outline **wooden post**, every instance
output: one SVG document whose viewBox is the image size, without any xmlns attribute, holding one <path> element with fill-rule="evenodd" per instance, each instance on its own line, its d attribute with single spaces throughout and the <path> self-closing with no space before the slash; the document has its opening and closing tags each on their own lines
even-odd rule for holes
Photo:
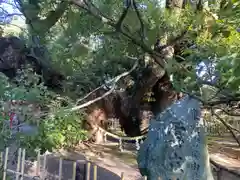
<svg viewBox="0 0 240 180">
<path fill-rule="evenodd" d="M 222 180 L 223 178 L 222 172 L 223 173 L 221 168 L 219 168 L 217 172 L 217 180 Z"/>
<path fill-rule="evenodd" d="M 16 175 L 16 180 L 20 179 L 19 178 L 20 167 L 21 161 L 21 154 L 22 150 L 20 147 L 18 150 L 17 166 L 16 171 L 17 172 Z"/>
<path fill-rule="evenodd" d="M 59 161 L 59 180 L 63 179 L 62 178 L 62 158 L 60 158 Z"/>
<path fill-rule="evenodd" d="M 46 173 L 46 153 L 44 153 L 43 160 L 43 174 L 42 178 L 45 179 Z"/>
<path fill-rule="evenodd" d="M 36 172 L 36 176 L 40 176 L 40 150 L 38 150 L 37 155 L 37 163 Z"/>
<path fill-rule="evenodd" d="M 3 163 L 3 152 L 0 152 L 0 167 L 2 167 Z"/>
<path fill-rule="evenodd" d="M 78 163 L 74 162 L 73 165 L 73 169 L 72 180 L 75 180 L 76 178 L 76 167 L 77 165 L 76 164 Z"/>
<path fill-rule="evenodd" d="M 121 180 L 124 180 L 124 172 L 122 172 L 121 175 Z"/>
<path fill-rule="evenodd" d="M 123 151 L 122 139 L 120 137 L 119 142 L 119 149 L 122 153 Z"/>
<path fill-rule="evenodd" d="M 108 143 L 107 142 L 107 133 L 104 133 L 104 144 Z"/>
<path fill-rule="evenodd" d="M 8 156 L 9 148 L 6 148 L 4 162 L 3 175 L 3 180 L 6 180 L 6 174 L 7 168 Z"/>
<path fill-rule="evenodd" d="M 86 177 L 85 175 L 86 179 L 84 180 L 90 180 L 90 169 L 91 165 L 89 161 L 87 164 L 86 173 Z"/>
<path fill-rule="evenodd" d="M 97 167 L 98 166 L 94 165 L 94 175 L 93 180 L 97 180 Z"/>
<path fill-rule="evenodd" d="M 25 159 L 26 151 L 24 148 L 22 154 L 21 167 L 21 173 L 20 180 L 23 180 L 24 175 L 25 163 Z"/>
</svg>

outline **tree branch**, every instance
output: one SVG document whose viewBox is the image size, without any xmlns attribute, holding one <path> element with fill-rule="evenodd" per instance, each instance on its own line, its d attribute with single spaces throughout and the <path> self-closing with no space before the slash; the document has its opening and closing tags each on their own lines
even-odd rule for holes
<svg viewBox="0 0 240 180">
<path fill-rule="evenodd" d="M 188 92 L 184 90 L 181 90 L 179 91 L 185 94 L 188 94 L 189 96 L 194 98 L 195 99 L 196 99 L 202 103 L 204 108 L 214 108 L 212 107 L 217 105 L 224 104 L 228 104 L 232 102 L 236 102 L 240 101 L 240 97 L 236 97 L 238 96 L 238 94 L 234 95 L 231 95 L 228 99 L 226 96 L 226 98 L 214 101 L 207 101 L 207 102 L 202 99 L 200 99 L 202 98 L 194 94 Z"/>
<path fill-rule="evenodd" d="M 116 23 L 115 27 L 117 31 L 122 31 L 121 28 L 122 30 L 122 25 L 125 18 L 131 5 L 131 3 L 129 3 L 125 9 L 123 11 L 117 23 Z"/>
<path fill-rule="evenodd" d="M 86 95 L 82 98 L 78 100 L 77 99 L 76 105 L 80 104 L 79 103 L 87 98 L 94 93 L 100 89 L 104 87 L 104 85 L 102 85 L 96 88 L 92 91 Z"/>
<path fill-rule="evenodd" d="M 3 8 L 1 6 L 0 8 L 6 15 L 6 17 L 17 16 L 23 16 L 23 14 L 21 13 L 10 13 Z"/>
<path fill-rule="evenodd" d="M 238 113 L 229 112 L 224 109 L 220 108 L 224 113 L 230 116 L 240 116 L 240 114 Z"/>
<path fill-rule="evenodd" d="M 18 0 L 20 10 L 25 17 L 33 32 L 37 34 L 45 34 L 51 27 L 55 25 L 58 20 L 60 19 L 67 8 L 69 3 L 68 1 L 63 1 L 59 3 L 57 7 L 54 11 L 50 11 L 45 19 L 42 20 L 36 15 L 32 17 L 28 16 L 27 11 L 29 11 L 29 9 L 23 4 L 21 0 Z"/>
<path fill-rule="evenodd" d="M 232 97 L 231 98 L 227 98 L 218 100 L 216 101 L 207 102 L 203 105 L 207 106 L 205 107 L 209 106 L 207 107 L 212 106 L 210 107 L 222 104 L 227 104 L 232 102 L 236 102 L 240 101 L 240 97 L 235 97 L 237 98 Z"/>
<path fill-rule="evenodd" d="M 141 25 L 140 30 L 140 36 L 142 41 L 143 41 L 145 37 L 144 32 L 144 25 L 143 21 L 141 17 L 141 15 L 137 7 L 136 1 L 134 0 L 133 1 L 133 6 L 135 10 L 140 23 L 140 27 Z"/>
<path fill-rule="evenodd" d="M 121 29 L 118 29 L 116 26 L 117 23 L 115 23 L 108 18 L 106 18 L 100 14 L 98 12 L 98 14 L 94 12 L 89 8 L 84 7 L 82 2 L 77 0 L 72 0 L 72 3 L 78 7 L 85 10 L 88 13 L 101 21 L 106 24 L 113 28 L 118 32 L 120 33 L 127 38 L 134 44 L 142 48 L 143 50 L 144 51 L 152 56 L 157 64 L 158 64 L 163 68 L 165 67 L 165 63 L 162 59 L 162 55 L 157 52 L 153 50 L 140 40 L 135 38 L 131 35 L 125 32 Z"/>
<path fill-rule="evenodd" d="M 101 96 L 85 103 L 77 106 L 70 109 L 65 110 L 67 111 L 71 111 L 72 112 L 77 110 L 82 109 L 102 99 L 106 97 L 112 93 L 114 91 L 116 87 L 116 83 L 122 78 L 128 75 L 133 71 L 135 70 L 139 63 L 139 60 L 134 58 L 136 61 L 132 68 L 128 71 L 121 74 L 114 78 L 109 81 L 108 82 L 108 83 L 112 83 L 112 88 Z M 89 96 L 89 95 L 93 93 L 94 92 L 91 92 L 83 98 L 82 99 L 82 100 Z M 92 91 L 96 91 L 96 89 L 94 90 Z M 130 56 L 129 58 L 131 58 Z M 98 89 L 100 88 L 96 88 Z"/>
<path fill-rule="evenodd" d="M 101 12 L 98 8 L 94 6 L 95 11 L 93 11 L 89 4 L 89 3 L 84 0 L 82 1 L 84 2 L 77 0 L 72 0 L 71 3 L 76 6 L 84 10 L 89 14 L 93 16 L 97 19 L 110 26 L 115 28 L 115 22 L 108 17 L 107 17 L 101 13 Z M 85 5 L 88 7 L 83 6 Z"/>
<path fill-rule="evenodd" d="M 94 8 L 94 9 L 99 15 L 103 17 L 109 21 L 114 23 L 114 20 L 107 16 L 98 9 L 91 0 L 85 1 L 87 0 L 83 0 L 83 1 L 87 6 L 88 8 L 92 8 L 90 7 Z"/>
<path fill-rule="evenodd" d="M 6 25 L 10 26 L 14 26 L 20 29 L 22 30 L 20 31 L 24 31 L 27 35 L 28 33 L 25 28 L 19 26 L 15 24 L 10 24 L 0 23 L 0 25 L 6 26 Z"/>
<path fill-rule="evenodd" d="M 40 20 L 41 25 L 39 26 L 45 26 L 45 31 L 47 31 L 56 24 L 57 21 L 61 18 L 68 6 L 69 2 L 67 1 L 62 1 L 54 11 L 50 11 L 48 15 L 44 20 Z"/>
<path fill-rule="evenodd" d="M 233 131 L 232 127 L 222 119 L 219 115 L 215 113 L 213 109 L 211 109 L 212 114 L 217 117 L 218 120 L 223 123 L 224 126 L 229 130 L 232 135 L 233 138 L 235 139 L 239 146 L 240 146 L 240 141 L 239 140 Z"/>
</svg>

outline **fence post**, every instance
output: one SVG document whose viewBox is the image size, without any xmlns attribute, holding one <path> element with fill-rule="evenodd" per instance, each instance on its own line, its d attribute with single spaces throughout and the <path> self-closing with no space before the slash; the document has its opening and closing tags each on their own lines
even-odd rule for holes
<svg viewBox="0 0 240 180">
<path fill-rule="evenodd" d="M 2 167 L 3 163 L 3 152 L 0 152 L 0 167 Z"/>
<path fill-rule="evenodd" d="M 37 155 L 37 163 L 36 172 L 36 176 L 40 176 L 40 150 L 38 150 Z"/>
<path fill-rule="evenodd" d="M 134 140 L 137 141 L 135 143 L 137 152 L 140 148 L 139 139 Z"/>
<path fill-rule="evenodd" d="M 9 149 L 7 146 L 5 153 L 4 163 L 3 174 L 3 180 L 6 180 L 6 173 L 7 169 L 8 155 Z"/>
<path fill-rule="evenodd" d="M 123 151 L 123 149 L 122 140 L 123 139 L 119 138 L 119 149 L 122 153 Z"/>
<path fill-rule="evenodd" d="M 103 137 L 104 135 L 104 144 L 108 143 L 107 142 L 107 133 L 104 133 Z"/>
<path fill-rule="evenodd" d="M 25 163 L 25 159 L 26 151 L 27 150 L 23 149 L 22 154 L 21 168 L 21 173 L 20 180 L 23 180 L 24 175 Z"/>
<path fill-rule="evenodd" d="M 22 150 L 20 147 L 18 150 L 17 164 L 16 173 L 17 171 L 16 176 L 16 180 L 20 179 L 19 178 L 20 167 L 21 161 L 21 156 Z"/>
<path fill-rule="evenodd" d="M 3 152 L 0 152 L 0 168 L 3 168 Z M 2 178 L 1 176 L 0 178 Z M 1 172 L 0 171 L 0 173 L 1 173 Z"/>
<path fill-rule="evenodd" d="M 93 179 L 96 180 L 97 180 L 97 167 L 98 166 L 94 165 L 94 175 Z"/>
<path fill-rule="evenodd" d="M 121 175 L 121 180 L 124 180 L 124 172 L 122 172 Z"/>
<path fill-rule="evenodd" d="M 62 158 L 60 158 L 59 161 L 59 180 L 63 179 L 62 178 Z"/>
<path fill-rule="evenodd" d="M 42 178 L 45 179 L 46 175 L 46 151 L 43 156 L 43 168 L 42 166 L 43 170 L 43 174 Z"/>
<path fill-rule="evenodd" d="M 75 180 L 76 178 L 76 169 L 77 165 L 76 164 L 78 163 L 74 162 L 73 163 L 73 169 L 72 180 Z"/>
<path fill-rule="evenodd" d="M 90 169 L 91 165 L 89 161 L 87 164 L 86 173 L 86 180 L 90 180 Z"/>
</svg>

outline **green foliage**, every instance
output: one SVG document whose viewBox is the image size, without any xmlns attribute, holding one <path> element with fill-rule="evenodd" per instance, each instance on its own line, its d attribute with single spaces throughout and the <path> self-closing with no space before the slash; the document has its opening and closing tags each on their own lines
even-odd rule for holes
<svg viewBox="0 0 240 180">
<path fill-rule="evenodd" d="M 239 43 L 240 33 L 237 31 L 238 23 L 237 19 L 229 21 L 228 17 L 238 12 L 240 7 L 236 7 L 228 16 L 222 15 L 226 12 L 221 10 L 221 11 L 214 9 L 216 14 L 214 15 L 208 12 L 204 12 L 196 16 L 191 25 L 187 38 L 194 40 L 194 43 L 197 48 L 191 49 L 185 48 L 182 55 L 189 54 L 185 59 L 184 65 L 187 67 L 196 67 L 199 62 L 206 60 L 216 65 L 216 71 L 218 71 L 219 79 L 218 83 L 214 85 L 221 87 L 225 87 L 234 94 L 240 92 L 240 83 L 239 74 L 240 70 L 239 51 Z M 189 68 L 193 70 L 182 69 L 176 62 L 173 62 L 174 67 L 170 72 L 175 75 L 175 85 L 179 90 L 183 89 L 188 92 L 193 91 L 199 91 L 199 87 L 201 87 L 201 83 L 196 83 L 197 75 L 196 77 L 195 68 Z M 214 17 L 218 15 L 218 18 Z M 178 69 L 181 68 L 181 71 Z"/>
<path fill-rule="evenodd" d="M 124 37 L 121 33 L 113 32 L 112 28 L 108 26 L 93 16 L 76 7 L 71 10 L 67 10 L 58 23 L 51 29 L 48 46 L 51 50 L 53 59 L 57 67 L 66 73 L 69 77 L 69 83 L 72 90 L 79 95 L 83 95 L 103 83 L 105 76 L 113 77 L 120 73 L 125 71 L 131 67 L 134 62 L 126 58 L 125 55 L 139 56 L 144 53 L 142 49 Z M 164 44 L 165 39 L 170 39 L 178 34 L 185 29 L 188 29 L 188 34 L 185 38 L 194 43 L 198 46 L 197 50 L 185 49 L 183 53 L 190 53 L 183 65 L 195 67 L 199 62 L 210 57 L 215 57 L 217 54 L 217 59 L 221 59 L 225 56 L 229 58 L 238 46 L 236 27 L 237 23 L 226 23 L 227 18 L 222 13 L 219 9 L 211 6 L 210 12 L 217 13 L 218 17 L 223 17 L 223 19 L 214 20 L 208 12 L 201 12 L 197 13 L 188 7 L 179 14 L 173 13 L 162 9 L 149 1 L 142 1 L 147 7 L 147 9 L 140 9 L 141 14 L 145 29 L 145 37 L 144 42 L 149 48 L 155 43 L 157 38 L 161 39 Z M 169 74 L 173 74 L 178 78 L 174 81 L 176 88 L 180 90 L 184 88 L 187 91 L 199 91 L 199 84 L 196 83 L 196 78 L 195 68 L 190 71 L 185 71 L 184 67 L 180 72 L 178 62 L 168 60 Z M 114 20 L 118 20 L 123 8 L 121 2 L 109 1 L 107 3 L 101 2 L 94 3 L 104 15 Z M 139 34 L 135 32 L 139 27 L 139 21 L 134 11 L 130 10 L 123 24 L 129 28 L 132 36 L 138 38 Z M 239 79 L 228 70 L 226 74 L 223 73 L 220 84 L 232 86 L 236 85 L 235 90 Z M 218 69 L 221 72 L 229 69 L 229 60 L 217 61 L 217 66 L 225 69 Z M 100 45 L 94 50 L 93 37 L 101 37 Z M 226 79 L 230 79 L 232 85 L 223 83 Z M 228 32 L 230 30 L 230 36 L 224 37 Z M 222 62 L 228 65 L 228 66 L 222 66 Z M 236 14 L 237 10 L 231 13 Z M 207 29 L 203 27 L 211 26 Z M 235 73 L 240 71 L 233 70 Z M 231 46 L 231 52 L 228 50 Z"/>
<path fill-rule="evenodd" d="M 68 99 L 59 98 L 58 95 L 47 90 L 43 84 L 37 85 L 39 76 L 33 74 L 33 71 L 28 67 L 25 71 L 19 71 L 16 80 L 18 82 L 18 86 L 12 84 L 3 74 L 0 78 L 0 96 L 2 112 L 13 112 L 20 116 L 24 117 L 23 122 L 33 125 L 38 126 L 38 131 L 34 134 L 27 134 L 23 132 L 19 132 L 16 134 L 15 141 L 21 147 L 26 148 L 29 155 L 34 155 L 31 153 L 36 153 L 35 149 L 41 149 L 42 153 L 47 150 L 51 151 L 54 149 L 65 147 L 72 147 L 81 141 L 86 139 L 86 132 L 82 128 L 82 124 L 84 117 L 84 115 L 80 113 L 68 113 L 60 110 L 64 107 L 70 107 L 71 103 Z M 0 136 L 0 148 L 1 150 L 13 143 L 11 136 L 11 131 L 8 126 L 4 125 L 4 121 L 10 118 L 3 113 L 0 118 L 0 129 L 2 129 Z M 42 110 L 47 109 L 49 110 L 45 112 L 41 111 L 46 115 L 42 116 L 36 117 L 36 109 L 35 111 L 28 106 L 20 105 L 16 105 L 14 108 L 4 105 L 12 100 L 18 101 L 16 100 L 26 101 L 30 104 L 38 104 Z"/>
<path fill-rule="evenodd" d="M 122 1 L 111 0 L 97 1 L 93 1 L 94 5 L 100 10 L 93 10 L 97 15 L 94 15 L 65 1 L 64 3 L 51 0 L 35 1 L 19 0 L 21 7 L 21 11 L 26 15 L 30 39 L 31 35 L 39 35 L 41 39 L 41 43 L 46 46 L 51 54 L 52 61 L 55 67 L 67 76 L 64 89 L 64 94 L 74 99 L 87 93 L 103 83 L 109 77 L 111 78 L 130 69 L 136 61 L 125 56 L 142 57 L 147 52 L 137 43 L 131 39 L 134 38 L 151 50 L 158 38 L 163 44 L 180 34 L 184 30 L 188 30 L 183 41 L 183 50 L 181 54 L 183 61 L 180 65 L 175 58 L 168 60 L 167 70 L 168 74 L 173 76 L 173 83 L 175 88 L 180 91 L 184 90 L 188 92 L 199 92 L 201 85 L 197 80 L 196 67 L 199 62 L 208 59 L 215 63 L 220 75 L 220 79 L 217 85 L 228 88 L 231 92 L 235 93 L 239 92 L 240 76 L 239 44 L 240 34 L 237 30 L 239 23 L 239 15 L 240 9 L 238 1 L 232 1 L 232 3 L 228 3 L 225 9 L 220 7 L 218 2 L 212 4 L 207 10 L 197 11 L 189 6 L 179 12 L 171 11 L 162 8 L 155 4 L 159 1 L 142 0 L 137 2 L 147 5 L 146 9 L 139 9 L 144 27 L 144 37 L 142 40 L 139 31 L 141 27 L 141 23 L 135 10 L 130 9 L 122 25 L 124 33 L 129 33 L 130 39 L 103 21 L 104 18 L 95 18 L 98 14 L 102 15 L 112 21 L 117 22 L 124 8 Z M 0 100 L 3 102 L 13 99 L 25 100 L 38 103 L 49 110 L 50 114 L 53 114 L 54 118 L 48 116 L 40 120 L 40 135 L 22 138 L 21 144 L 33 149 L 38 148 L 51 150 L 53 148 L 68 147 L 86 138 L 85 133 L 80 126 L 85 115 L 72 113 L 65 116 L 58 113 L 62 108 L 66 108 L 57 99 L 62 96 L 49 91 L 42 84 L 37 86 L 35 76 L 29 75 L 23 76 L 20 81 L 20 86 L 17 87 L 13 85 L 4 77 L 0 77 Z M 138 75 L 145 71 L 145 64 L 142 60 L 136 72 L 132 73 L 129 79 L 136 82 L 140 79 Z M 64 97 L 68 107 L 74 104 L 73 100 Z M 189 48 L 189 44 L 197 46 L 195 48 Z M 3 139 L 8 136 L 8 132 L 5 132 Z M 27 78 L 27 82 L 22 80 Z"/>
<path fill-rule="evenodd" d="M 68 148 L 73 147 L 83 140 L 87 140 L 86 131 L 82 130 L 82 127 L 83 117 L 85 117 L 75 113 L 65 114 L 59 114 L 59 112 L 57 116 L 56 114 L 53 118 L 50 117 L 41 121 L 39 125 L 39 133 L 34 136 L 30 135 L 31 136 L 22 135 L 23 137 L 21 143 L 20 141 L 21 146 L 22 146 L 28 149 L 30 153 L 35 153 L 34 149 L 39 149 L 42 151 L 40 152 L 51 151 L 55 149 L 66 148 Z"/>
</svg>

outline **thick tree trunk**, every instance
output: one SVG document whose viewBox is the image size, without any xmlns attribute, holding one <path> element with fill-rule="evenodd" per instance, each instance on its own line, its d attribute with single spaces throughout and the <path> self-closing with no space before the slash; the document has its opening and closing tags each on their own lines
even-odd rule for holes
<svg viewBox="0 0 240 180">
<path fill-rule="evenodd" d="M 170 105 L 173 101 L 177 99 L 177 93 L 174 91 L 168 76 L 165 71 L 159 69 L 160 67 L 154 63 L 153 63 L 141 73 L 141 80 L 137 81 L 134 89 L 132 93 L 126 91 L 123 93 L 118 93 L 112 94 L 106 98 L 96 103 L 98 108 L 101 108 L 105 116 L 102 120 L 91 114 L 94 114 L 93 109 L 88 112 L 88 124 L 92 124 L 96 123 L 97 125 L 102 127 L 101 122 L 107 121 L 108 118 L 113 117 L 118 118 L 123 131 L 124 131 L 127 136 L 136 136 L 141 135 L 141 132 L 148 127 L 149 122 L 152 116 L 152 110 L 158 112 L 163 110 Z M 154 92 L 155 103 L 147 102 L 143 100 L 145 95 L 150 92 Z M 168 48 L 162 53 L 163 57 L 172 57 L 173 53 L 172 48 Z M 94 95 L 97 97 L 101 96 L 105 92 L 99 92 Z M 94 96 L 90 99 L 96 98 Z"/>
<path fill-rule="evenodd" d="M 155 100 L 152 104 L 152 111 L 154 114 L 155 115 L 161 112 L 169 106 L 176 100 L 180 98 L 181 98 L 181 94 L 180 94 L 175 91 L 174 90 L 169 78 L 169 77 L 166 73 L 162 78 L 158 80 L 158 81 L 154 86 L 152 90 L 154 95 L 155 96 L 153 96 L 156 101 Z"/>
<path fill-rule="evenodd" d="M 127 136 L 136 136 L 140 135 L 143 130 L 147 128 L 150 120 L 153 115 L 157 112 L 161 112 L 173 102 L 179 98 L 179 94 L 173 90 L 173 88 L 167 74 L 166 74 L 161 78 L 157 77 L 154 75 L 150 76 L 146 82 L 136 92 L 133 97 L 129 98 L 127 93 L 123 94 L 124 95 L 116 94 L 110 95 L 109 97 L 102 100 L 90 107 L 86 111 L 87 115 L 86 128 L 91 132 L 97 125 L 107 130 L 108 128 L 108 118 L 118 118 L 123 131 L 124 131 Z M 143 102 L 143 98 L 146 92 L 148 92 L 151 91 L 154 93 L 153 98 L 156 100 L 153 102 Z M 97 93 L 95 97 L 101 96 L 102 93 Z M 99 139 L 98 141 L 96 136 L 95 140 L 101 143 Z M 99 134 L 100 139 L 102 135 Z"/>
<path fill-rule="evenodd" d="M 118 93 L 112 94 L 106 98 L 96 103 L 95 109 L 88 111 L 88 123 L 97 125 L 103 127 L 104 121 L 106 122 L 108 118 L 113 117 L 118 118 L 121 126 L 127 136 L 136 136 L 141 135 L 141 133 L 148 125 L 152 115 L 152 110 L 155 112 L 159 112 L 163 110 L 171 104 L 175 100 L 178 98 L 177 94 L 174 90 L 168 76 L 164 70 L 161 70 L 159 66 L 155 63 L 149 62 L 147 67 L 141 72 L 137 72 L 141 74 L 141 78 L 139 80 L 135 80 L 136 85 L 133 90 L 133 93 L 126 91 L 123 93 Z M 160 52 L 162 54 L 162 58 L 166 60 L 172 57 L 174 51 L 172 47 L 168 47 Z M 147 102 L 143 100 L 145 95 L 150 92 L 154 92 L 155 103 Z M 93 115 L 97 107 L 101 109 L 104 114 L 104 118 L 100 119 Z M 95 94 L 95 97 L 91 97 L 91 99 L 101 96 L 104 92 L 99 92 Z M 107 128 L 107 126 L 104 127 Z"/>
<path fill-rule="evenodd" d="M 150 120 L 156 112 L 161 112 L 167 107 L 172 104 L 172 102 L 179 98 L 178 93 L 174 91 L 174 90 L 167 74 L 163 76 L 159 74 L 157 75 L 153 73 L 149 74 L 142 78 L 142 82 L 140 82 L 135 93 L 133 97 L 124 99 L 119 97 L 114 100 L 115 104 L 115 108 L 114 106 L 116 116 L 120 119 L 121 126 L 125 133 L 129 136 L 136 136 L 140 135 L 143 130 L 147 128 Z M 144 95 L 148 92 L 154 92 L 153 98 L 156 100 L 153 102 L 143 102 Z"/>
<path fill-rule="evenodd" d="M 118 100 L 121 108 L 117 113 L 118 117 L 120 117 L 120 123 L 125 133 L 129 136 L 137 136 L 141 134 L 141 127 L 142 119 L 148 120 L 143 115 L 144 108 L 142 108 L 143 100 L 143 98 L 147 92 L 150 92 L 152 88 L 156 83 L 163 75 L 164 73 L 163 71 L 159 71 L 158 67 L 155 66 L 150 68 L 142 73 L 142 77 L 141 78 L 137 83 L 133 94 L 126 96 L 130 96 L 128 98 L 122 99 L 122 98 Z"/>
<path fill-rule="evenodd" d="M 117 95 L 113 94 L 112 94 L 107 97 L 102 99 L 103 100 L 98 101 L 92 105 L 91 105 L 85 109 L 86 116 L 86 120 L 84 124 L 84 129 L 88 130 L 90 138 L 96 143 L 100 144 L 104 143 L 104 139 L 103 135 L 105 135 L 100 131 L 98 130 L 98 126 L 106 130 L 108 130 L 109 123 L 108 119 L 111 118 L 116 117 L 115 109 L 114 107 L 114 103 L 116 103 L 115 96 Z M 94 99 L 98 97 L 100 97 L 107 91 L 105 90 L 100 90 L 92 94 L 86 101 Z"/>
<path fill-rule="evenodd" d="M 150 120 L 152 119 L 154 115 L 153 116 L 152 108 L 150 103 L 147 103 L 143 105 L 140 109 L 139 119 L 141 119 L 140 130 L 141 130 L 141 134 L 145 133 L 148 128 L 149 124 L 150 124 Z"/>
</svg>

